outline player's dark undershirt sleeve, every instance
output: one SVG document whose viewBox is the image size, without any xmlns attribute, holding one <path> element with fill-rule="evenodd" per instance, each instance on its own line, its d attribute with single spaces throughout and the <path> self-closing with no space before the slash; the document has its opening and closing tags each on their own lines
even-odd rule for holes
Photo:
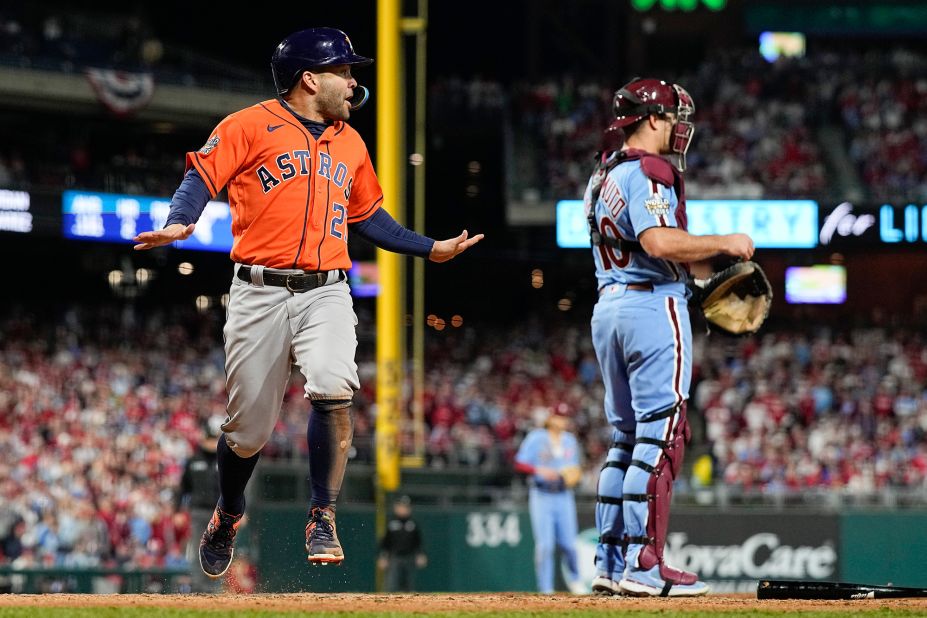
<svg viewBox="0 0 927 618">
<path fill-rule="evenodd" d="M 350 230 L 378 247 L 393 252 L 422 257 L 428 257 L 436 240 L 418 234 L 404 227 L 394 220 L 385 209 L 380 208 L 369 217 L 359 222 L 348 225 Z"/>
<path fill-rule="evenodd" d="M 164 227 L 175 223 L 179 223 L 185 226 L 197 222 L 210 198 L 210 193 L 204 180 L 195 167 L 191 167 L 186 173 L 182 182 L 176 191 L 171 201 L 171 208 Z"/>
</svg>

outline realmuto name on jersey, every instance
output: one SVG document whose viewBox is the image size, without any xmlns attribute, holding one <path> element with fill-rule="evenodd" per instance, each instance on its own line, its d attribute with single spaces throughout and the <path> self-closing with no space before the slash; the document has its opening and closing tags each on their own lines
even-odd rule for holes
<svg viewBox="0 0 927 618">
<path fill-rule="evenodd" d="M 312 169 L 312 153 L 308 150 L 295 150 L 290 152 L 285 152 L 276 157 L 273 164 L 258 166 L 256 173 L 260 181 L 264 193 L 266 194 L 284 182 L 298 176 L 308 176 Z M 315 167 L 316 173 L 330 181 L 339 188 L 344 189 L 344 198 L 349 200 L 354 177 L 348 177 L 348 166 L 342 162 L 336 161 L 328 154 L 323 152 L 317 152 L 318 160 Z"/>
<path fill-rule="evenodd" d="M 620 188 L 611 176 L 606 176 L 600 195 L 600 198 L 604 203 L 609 214 L 613 220 L 617 220 L 621 210 L 627 205 L 620 192 Z"/>
</svg>

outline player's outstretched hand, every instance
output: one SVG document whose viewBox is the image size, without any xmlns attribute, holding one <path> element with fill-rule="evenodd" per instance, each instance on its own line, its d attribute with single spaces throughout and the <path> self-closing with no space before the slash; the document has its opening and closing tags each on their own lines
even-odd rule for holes
<svg viewBox="0 0 927 618">
<path fill-rule="evenodd" d="M 192 234 L 195 228 L 195 224 L 190 224 L 186 226 L 176 223 L 159 230 L 144 232 L 137 235 L 133 240 L 138 243 L 134 247 L 135 250 L 145 250 L 166 245 L 178 240 L 185 240 Z"/>
<path fill-rule="evenodd" d="M 478 234 L 469 239 L 467 230 L 465 230 L 457 237 L 435 242 L 429 256 L 430 260 L 438 263 L 448 261 L 477 243 L 484 238 L 484 234 Z"/>
</svg>

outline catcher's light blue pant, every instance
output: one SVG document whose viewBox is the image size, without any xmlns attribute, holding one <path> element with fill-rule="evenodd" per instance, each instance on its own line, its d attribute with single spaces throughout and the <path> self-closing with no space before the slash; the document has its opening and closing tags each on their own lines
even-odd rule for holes
<svg viewBox="0 0 927 618">
<path fill-rule="evenodd" d="M 654 291 L 627 290 L 623 284 L 607 287 L 595 307 L 592 320 L 593 341 L 605 384 L 605 411 L 608 422 L 614 427 L 613 441 L 599 479 L 596 518 L 600 536 L 596 559 L 597 573 L 618 581 L 626 567 L 621 545 L 625 537 L 644 537 L 648 518 L 648 502 L 623 500 L 624 495 L 640 496 L 648 493 L 649 474 L 635 466 L 627 473 L 632 459 L 654 466 L 662 455 L 661 447 L 645 442 L 664 440 L 674 421 L 673 417 L 647 422 L 651 418 L 685 402 L 688 397 L 691 375 L 691 329 L 684 292 L 677 286 L 657 286 Z"/>
<path fill-rule="evenodd" d="M 535 563 L 538 591 L 544 593 L 554 593 L 555 550 L 558 546 L 565 557 L 572 579 L 578 578 L 578 569 L 575 545 L 575 541 L 578 531 L 575 501 L 573 491 L 545 492 L 532 486 L 529 495 L 529 509 L 535 545 Z"/>
</svg>

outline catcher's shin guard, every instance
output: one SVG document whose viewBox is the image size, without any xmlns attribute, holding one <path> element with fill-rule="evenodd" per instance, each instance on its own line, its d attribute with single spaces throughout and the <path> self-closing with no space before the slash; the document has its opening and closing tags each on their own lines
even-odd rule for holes
<svg viewBox="0 0 927 618">
<path fill-rule="evenodd" d="M 667 567 L 664 563 L 664 550 L 668 526 L 670 505 L 674 480 L 681 471 L 685 447 L 690 437 L 690 430 L 686 416 L 686 404 L 684 403 L 646 421 L 638 423 L 636 441 L 632 460 L 626 477 L 623 496 L 628 547 L 626 558 L 628 566 L 640 569 L 650 569 L 659 564 L 662 578 L 678 584 L 696 583 L 696 575 Z"/>
<path fill-rule="evenodd" d="M 624 538 L 625 534 L 622 497 L 625 474 L 631 461 L 634 436 L 616 429 L 613 434 L 613 442 L 608 452 L 607 459 L 601 470 L 597 487 L 596 523 L 600 536 L 596 551 L 595 564 L 598 573 L 615 580 L 619 579 L 624 569 Z"/>
</svg>

